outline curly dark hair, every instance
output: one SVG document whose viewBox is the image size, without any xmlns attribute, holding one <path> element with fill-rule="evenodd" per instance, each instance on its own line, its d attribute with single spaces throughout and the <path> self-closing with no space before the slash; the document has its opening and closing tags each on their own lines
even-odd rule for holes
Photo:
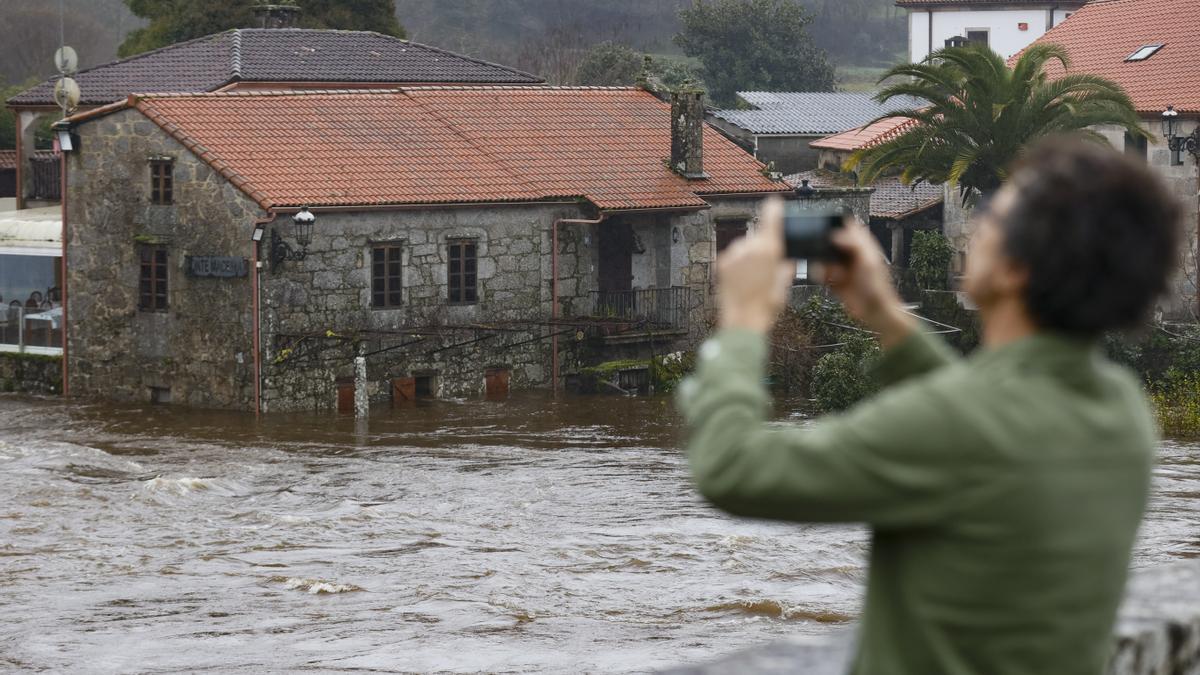
<svg viewBox="0 0 1200 675">
<path fill-rule="evenodd" d="M 1152 169 L 1106 145 L 1074 137 L 1054 137 L 1034 144 L 1012 170 L 1011 181 L 1017 192 L 1012 209 L 1003 218 L 1006 254 L 1030 271 L 1026 299 L 1031 314 L 1041 328 L 1092 338 L 1108 331 L 1130 328 L 1144 320 L 1178 269 L 1182 205 Z"/>
</svg>

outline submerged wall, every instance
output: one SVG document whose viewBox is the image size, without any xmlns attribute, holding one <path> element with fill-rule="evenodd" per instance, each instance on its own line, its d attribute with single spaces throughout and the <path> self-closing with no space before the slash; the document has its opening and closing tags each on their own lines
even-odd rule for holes
<svg viewBox="0 0 1200 675">
<path fill-rule="evenodd" d="M 61 394 L 62 361 L 60 356 L 48 356 L 3 352 L 0 352 L 0 392 L 12 392 L 36 394 Z"/>
</svg>

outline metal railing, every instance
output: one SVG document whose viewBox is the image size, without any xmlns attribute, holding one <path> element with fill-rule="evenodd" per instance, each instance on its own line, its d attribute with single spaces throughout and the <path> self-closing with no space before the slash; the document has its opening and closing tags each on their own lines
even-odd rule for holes
<svg viewBox="0 0 1200 675">
<path fill-rule="evenodd" d="M 34 308 L 14 305 L 0 306 L 0 352 L 24 352 L 49 355 L 62 354 L 62 308 Z"/>
<path fill-rule="evenodd" d="M 687 328 L 691 297 L 689 287 L 671 287 L 667 288 L 638 289 L 626 291 L 592 291 L 593 315 L 600 318 L 622 319 L 643 324 L 648 328 L 683 330 Z"/>
<path fill-rule="evenodd" d="M 56 201 L 61 199 L 61 178 L 60 159 L 57 155 L 40 152 L 29 158 L 32 181 L 32 192 L 29 196 L 30 199 Z"/>
</svg>

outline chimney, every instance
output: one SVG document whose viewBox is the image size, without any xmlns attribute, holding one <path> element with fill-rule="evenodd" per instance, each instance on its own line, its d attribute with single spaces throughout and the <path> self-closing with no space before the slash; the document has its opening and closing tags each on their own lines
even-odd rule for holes
<svg viewBox="0 0 1200 675">
<path fill-rule="evenodd" d="M 289 4 L 261 4 L 253 6 L 256 18 L 256 27 L 267 28 L 295 28 L 302 9 L 298 6 Z"/>
<path fill-rule="evenodd" d="M 673 170 L 689 180 L 705 179 L 709 177 L 703 170 L 703 142 L 704 120 L 703 92 L 686 81 L 683 86 L 671 94 L 672 123 L 671 134 L 671 152 L 670 165 Z"/>
</svg>

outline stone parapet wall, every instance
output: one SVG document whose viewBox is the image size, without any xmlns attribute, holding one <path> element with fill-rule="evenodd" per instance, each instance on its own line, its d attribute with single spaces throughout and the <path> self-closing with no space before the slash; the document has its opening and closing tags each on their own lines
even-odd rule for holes
<svg viewBox="0 0 1200 675">
<path fill-rule="evenodd" d="M 1139 571 L 1131 578 L 1124 602 L 1119 612 L 1107 675 L 1200 675 L 1200 560 Z M 829 638 L 807 638 L 778 642 L 738 652 L 710 663 L 668 670 L 669 675 L 722 675 L 726 673 L 749 675 L 772 675 L 788 673 L 803 673 L 807 675 L 846 675 L 853 651 L 853 633 L 846 631 Z"/>
<path fill-rule="evenodd" d="M 62 357 L 0 352 L 0 392 L 12 392 L 45 395 L 60 394 L 62 389 Z"/>
</svg>

